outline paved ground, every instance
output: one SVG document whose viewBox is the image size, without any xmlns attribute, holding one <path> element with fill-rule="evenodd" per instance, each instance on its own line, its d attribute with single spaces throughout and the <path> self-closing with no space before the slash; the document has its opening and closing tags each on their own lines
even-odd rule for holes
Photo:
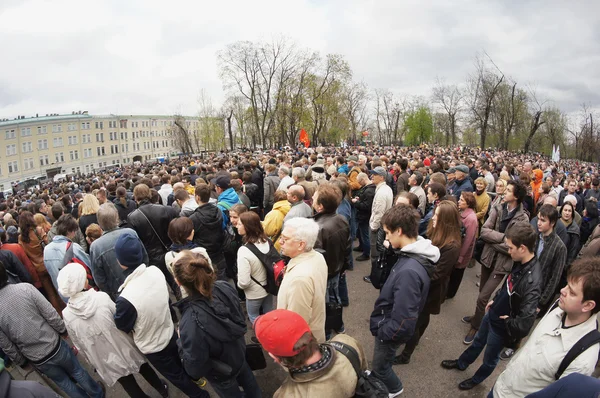
<svg viewBox="0 0 600 398">
<path fill-rule="evenodd" d="M 393 367 L 404 383 L 405 391 L 402 397 L 410 398 L 463 397 L 485 397 L 505 365 L 504 360 L 500 362 L 495 372 L 486 382 L 468 392 L 462 392 L 457 387 L 459 382 L 471 376 L 481 363 L 481 358 L 465 372 L 443 370 L 440 366 L 441 359 L 457 359 L 466 346 L 461 342 L 469 328 L 459 320 L 463 315 L 471 315 L 477 295 L 476 278 L 478 267 L 467 269 L 460 289 L 456 297 L 442 306 L 442 314 L 431 317 L 430 324 L 414 354 L 409 365 L 398 365 Z M 344 311 L 344 317 L 347 333 L 362 343 L 370 360 L 372 359 L 373 341 L 368 325 L 369 317 L 378 292 L 371 285 L 364 282 L 362 278 L 370 269 L 370 262 L 355 263 L 355 270 L 348 273 L 350 304 Z M 267 356 L 268 368 L 254 373 L 262 389 L 264 397 L 270 397 L 281 384 L 285 377 L 284 371 Z M 128 397 L 118 384 L 108 389 L 107 398 Z M 152 397 L 161 396 L 145 383 L 141 377 L 137 376 L 138 381 L 144 390 Z M 182 393 L 171 386 L 171 397 L 184 397 Z M 37 374 L 33 373 L 26 378 L 30 380 L 41 380 Z M 211 389 L 207 388 L 211 395 L 217 397 Z M 248 340 L 253 332 L 249 331 L 247 336 Z"/>
</svg>

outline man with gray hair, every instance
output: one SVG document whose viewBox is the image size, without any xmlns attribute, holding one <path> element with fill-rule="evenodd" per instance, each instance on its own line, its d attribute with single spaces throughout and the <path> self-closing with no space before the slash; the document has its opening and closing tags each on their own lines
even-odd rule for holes
<svg viewBox="0 0 600 398">
<path fill-rule="evenodd" d="M 289 211 L 286 215 L 284 219 L 284 223 L 293 218 L 300 217 L 307 218 L 312 216 L 312 211 L 311 207 L 307 205 L 304 201 L 305 193 L 304 189 L 301 185 L 295 184 L 290 186 L 287 192 L 287 198 L 291 205 L 291 207 Z"/>
<path fill-rule="evenodd" d="M 301 167 L 295 167 L 292 172 L 292 177 L 296 184 L 300 185 L 304 188 L 305 194 L 304 200 L 306 200 L 308 205 L 312 207 L 312 198 L 317 187 L 317 183 L 306 181 L 306 174 L 305 170 Z"/>
<path fill-rule="evenodd" d="M 295 183 L 294 179 L 290 176 L 290 171 L 288 167 L 283 165 L 279 167 L 278 175 L 280 179 L 280 183 L 277 189 L 278 190 L 282 190 L 286 192 L 287 192 L 289 187 Z"/>
<path fill-rule="evenodd" d="M 277 309 L 286 309 L 296 312 L 306 320 L 313 334 L 319 343 L 325 343 L 325 320 L 326 316 L 325 299 L 327 284 L 328 269 L 323 255 L 313 249 L 319 232 L 319 225 L 312 219 L 297 217 L 286 222 L 280 237 L 281 253 L 291 259 L 287 265 L 285 276 L 281 284 L 277 298 Z"/>
<path fill-rule="evenodd" d="M 106 203 L 99 207 L 97 214 L 98 223 L 104 232 L 101 237 L 95 240 L 90 247 L 90 258 L 92 275 L 98 287 L 110 296 L 114 301 L 118 296 L 118 289 L 125 282 L 125 277 L 116 257 L 115 250 L 115 244 L 118 238 L 122 235 L 129 235 L 134 237 L 139 240 L 137 233 L 133 230 L 129 228 L 119 228 L 119 218 L 117 208 L 111 203 Z M 148 264 L 148 255 L 142 243 L 142 248 L 144 263 Z"/>
</svg>

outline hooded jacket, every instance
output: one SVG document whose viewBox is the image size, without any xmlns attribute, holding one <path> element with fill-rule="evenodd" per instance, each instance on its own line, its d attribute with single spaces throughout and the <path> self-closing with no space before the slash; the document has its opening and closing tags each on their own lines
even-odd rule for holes
<svg viewBox="0 0 600 398">
<path fill-rule="evenodd" d="M 431 241 L 418 236 L 417 241 L 402 248 L 399 252 L 399 258 L 382 288 L 379 296 L 375 303 L 370 319 L 370 328 L 372 335 L 383 342 L 405 343 L 413 336 L 417 320 L 424 307 L 430 287 L 430 279 L 440 255 L 439 249 L 431 244 Z"/>
<path fill-rule="evenodd" d="M 123 204 L 121 200 L 117 198 L 113 202 L 118 212 L 119 218 L 122 224 L 126 223 L 128 215 L 136 210 L 136 205 L 135 201 L 131 200 L 132 199 L 125 198 L 125 204 Z"/>
<path fill-rule="evenodd" d="M 187 201 L 184 202 L 181 208 L 180 216 L 184 217 L 182 216 L 188 217 L 194 212 L 197 207 L 198 209 L 198 205 L 194 197 L 190 197 Z"/>
<path fill-rule="evenodd" d="M 533 169 L 534 180 L 529 184 L 531 185 L 534 202 L 535 203 L 539 202 L 538 201 L 540 196 L 539 189 L 541 186 L 543 182 L 543 171 L 539 169 L 535 169 L 534 171 Z"/>
<path fill-rule="evenodd" d="M 189 217 L 193 223 L 195 232 L 193 241 L 199 246 L 205 248 L 213 261 L 214 262 L 213 256 L 221 252 L 223 247 L 224 237 L 224 232 L 222 226 L 223 220 L 222 213 L 216 205 L 210 204 L 205 204 L 198 207 Z"/>
<path fill-rule="evenodd" d="M 145 358 L 136 347 L 131 337 L 117 329 L 113 319 L 116 309 L 115 304 L 106 293 L 91 289 L 71 297 L 67 306 L 62 314 L 69 336 L 74 344 L 87 359 L 108 386 L 114 385 L 119 378 L 139 372 L 140 366 L 145 363 Z"/>
<path fill-rule="evenodd" d="M 196 380 L 202 377 L 206 377 L 210 380 L 217 380 L 222 381 L 235 377 L 238 373 L 245 360 L 245 341 L 244 337 L 247 329 L 245 320 L 236 290 L 228 283 L 224 281 L 215 281 L 212 292 L 212 299 L 207 298 L 195 292 L 188 297 L 174 304 L 181 312 L 182 316 L 179 326 L 180 338 L 178 342 L 180 355 L 186 373 Z"/>
<path fill-rule="evenodd" d="M 280 250 L 279 237 L 282 231 L 284 220 L 291 208 L 290 203 L 286 200 L 281 200 L 273 204 L 272 210 L 266 214 L 262 224 L 265 234 L 271 239 L 278 251 Z"/>
<path fill-rule="evenodd" d="M 218 197 L 217 207 L 221 210 L 222 214 L 222 226 L 224 230 L 229 222 L 228 210 L 235 205 L 241 203 L 240 199 L 234 189 L 230 187 L 221 193 Z"/>
</svg>

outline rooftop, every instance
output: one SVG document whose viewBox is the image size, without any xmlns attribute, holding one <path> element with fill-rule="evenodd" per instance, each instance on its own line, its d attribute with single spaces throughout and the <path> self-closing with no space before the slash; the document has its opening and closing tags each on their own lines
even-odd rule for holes
<svg viewBox="0 0 600 398">
<path fill-rule="evenodd" d="M 22 125 L 22 124 L 46 122 L 56 122 L 75 119 L 80 120 L 96 118 L 114 118 L 125 119 L 129 118 L 144 119 L 172 118 L 172 115 L 130 115 L 126 114 L 120 115 L 91 115 L 86 111 L 77 111 L 70 114 L 56 114 L 36 115 L 31 117 L 21 116 L 11 119 L 0 119 L 0 128 L 7 126 Z M 182 116 L 187 119 L 193 119 L 198 117 L 190 116 Z"/>
</svg>

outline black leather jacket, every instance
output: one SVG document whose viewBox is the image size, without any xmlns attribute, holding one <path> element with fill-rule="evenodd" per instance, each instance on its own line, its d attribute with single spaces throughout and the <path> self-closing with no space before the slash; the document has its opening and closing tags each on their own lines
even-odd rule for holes
<svg viewBox="0 0 600 398">
<path fill-rule="evenodd" d="M 319 213 L 314 216 L 314 220 L 319 224 L 319 234 L 314 248 L 319 248 L 325 251 L 324 257 L 328 267 L 328 277 L 332 277 L 340 273 L 344 267 L 347 260 L 348 247 L 349 243 L 349 224 L 343 216 L 333 213 L 328 214 L 324 213 Z"/>
<path fill-rule="evenodd" d="M 513 343 L 517 340 L 526 337 L 529 333 L 534 323 L 541 293 L 541 286 L 542 277 L 541 268 L 535 256 L 532 260 L 520 267 L 515 263 L 510 274 L 513 287 L 513 293 L 510 297 L 510 311 L 509 318 L 505 319 L 505 327 L 509 337 Z M 502 289 L 507 289 L 506 277 L 502 283 L 502 287 L 498 291 L 494 297 L 495 298 Z"/>
<path fill-rule="evenodd" d="M 372 206 L 376 188 L 374 184 L 368 184 L 358 190 L 357 195 L 359 199 L 354 205 L 355 209 L 357 210 L 356 217 L 356 221 L 369 221 L 371 214 Z"/>
<path fill-rule="evenodd" d="M 149 265 L 158 265 L 164 262 L 164 255 L 168 250 L 172 243 L 167 234 L 169 224 L 171 220 L 178 217 L 177 211 L 171 207 L 156 204 L 152 204 L 148 201 L 143 201 L 139 203 L 139 208 L 128 215 L 127 222 L 130 228 L 134 229 L 147 250 L 150 264 Z"/>
</svg>

